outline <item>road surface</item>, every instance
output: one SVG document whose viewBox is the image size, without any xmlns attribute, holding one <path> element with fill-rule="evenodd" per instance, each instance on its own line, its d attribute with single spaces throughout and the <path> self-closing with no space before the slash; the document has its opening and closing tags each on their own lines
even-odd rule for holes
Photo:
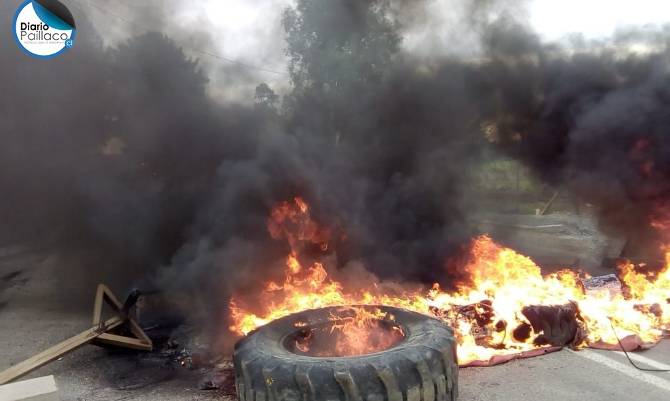
<svg viewBox="0 0 670 401">
<path fill-rule="evenodd" d="M 490 368 L 467 368 L 460 371 L 460 401 L 528 400 L 567 401 L 666 401 L 670 399 L 670 373 L 649 373 L 638 371 L 629 364 L 623 355 L 606 351 L 584 350 L 577 352 L 566 350 L 536 358 L 516 361 Z M 74 283 L 63 266 L 68 264 L 58 256 L 35 253 L 4 253 L 0 251 L 0 371 L 84 329 L 89 325 L 95 286 L 91 283 L 83 299 L 76 291 L 82 283 Z M 199 390 L 198 383 L 202 376 L 196 371 L 161 369 L 146 363 L 138 364 L 122 356 L 111 356 L 103 349 L 92 346 L 86 346 L 42 368 L 28 377 L 54 374 L 61 391 L 61 400 L 222 400 L 227 398 L 216 392 Z M 650 350 L 634 355 L 641 366 L 670 369 L 670 339 Z"/>
<path fill-rule="evenodd" d="M 542 400 L 551 401 L 665 401 L 670 399 L 670 373 L 649 373 L 640 371 L 631 366 L 623 354 L 613 352 L 587 349 L 579 351 L 566 350 L 530 359 L 515 361 L 500 366 L 488 368 L 468 368 L 460 370 L 460 400 L 465 401 Z M 631 354 L 638 366 L 647 368 L 670 369 L 670 341 L 666 340 L 653 349 L 638 353 Z"/>
</svg>

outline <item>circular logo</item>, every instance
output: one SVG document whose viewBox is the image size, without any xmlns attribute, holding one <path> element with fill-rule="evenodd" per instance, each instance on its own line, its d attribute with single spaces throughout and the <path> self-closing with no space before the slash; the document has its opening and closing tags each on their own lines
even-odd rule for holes
<svg viewBox="0 0 670 401">
<path fill-rule="evenodd" d="M 28 0 L 21 4 L 17 10 L 14 19 L 14 33 L 18 46 L 26 53 L 34 57 L 49 58 L 58 55 L 73 46 L 76 33 L 74 19 L 67 7 L 57 0 Z"/>
</svg>

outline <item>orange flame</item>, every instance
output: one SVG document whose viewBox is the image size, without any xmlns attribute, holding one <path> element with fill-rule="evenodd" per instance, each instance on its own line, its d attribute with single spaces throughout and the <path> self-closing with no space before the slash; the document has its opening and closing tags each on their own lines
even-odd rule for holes
<svg viewBox="0 0 670 401">
<path fill-rule="evenodd" d="M 318 261 L 304 267 L 299 260 L 299 248 L 306 243 L 327 244 L 328 231 L 320 229 L 310 216 L 308 205 L 299 197 L 292 202 L 284 202 L 274 209 L 268 222 L 268 228 L 273 238 L 288 240 L 292 250 L 286 261 L 285 279 L 283 283 L 269 282 L 256 298 L 262 310 L 255 313 L 244 307 L 236 296 L 231 302 L 231 332 L 244 334 L 275 319 L 304 310 L 333 306 L 362 305 L 383 305 L 399 307 L 442 318 L 454 328 L 458 346 L 459 364 L 465 364 L 478 360 L 486 361 L 495 356 L 515 354 L 541 347 L 533 341 L 540 333 L 534 333 L 526 338 L 515 338 L 514 329 L 528 322 L 521 309 L 531 305 L 564 305 L 576 302 L 586 338 L 578 346 L 599 343 L 617 345 L 617 337 L 636 335 L 646 342 L 657 341 L 670 324 L 670 250 L 665 270 L 652 276 L 635 272 L 635 265 L 629 264 L 621 267 L 620 278 L 629 291 L 625 294 L 612 293 L 606 289 L 584 292 L 579 280 L 586 277 L 577 272 L 566 270 L 542 276 L 541 270 L 531 259 L 498 244 L 487 236 L 479 236 L 472 241 L 469 260 L 462 269 L 467 274 L 468 282 L 457 285 L 457 291 L 444 291 L 436 283 L 431 289 L 387 292 L 385 283 L 371 282 L 362 290 L 349 290 L 340 283 L 329 278 L 326 267 Z M 344 329 L 353 335 L 360 335 L 361 320 L 350 322 Z M 486 322 L 474 321 L 472 315 L 485 318 Z"/>
<path fill-rule="evenodd" d="M 394 316 L 389 315 L 377 308 L 371 309 L 361 307 L 351 306 L 336 311 L 329 316 L 330 324 L 322 327 L 309 327 L 300 321 L 295 326 L 301 328 L 296 335 L 295 344 L 295 349 L 304 354 L 312 356 L 323 356 L 336 357 L 369 354 L 389 348 L 400 342 L 405 337 L 402 328 L 394 323 Z"/>
</svg>

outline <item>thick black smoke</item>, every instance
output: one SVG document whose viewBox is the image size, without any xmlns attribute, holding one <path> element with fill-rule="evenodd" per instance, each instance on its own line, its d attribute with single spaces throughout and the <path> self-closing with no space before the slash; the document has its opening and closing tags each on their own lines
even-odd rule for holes
<svg viewBox="0 0 670 401">
<path fill-rule="evenodd" d="M 276 110 L 271 103 L 260 103 L 255 110 L 271 124 L 253 157 L 224 159 L 218 170 L 217 188 L 191 229 L 192 235 L 160 279 L 165 283 L 202 281 L 219 283 L 208 297 L 223 312 L 227 299 L 220 295 L 221 285 L 252 297 L 262 281 L 281 276 L 288 245 L 271 241 L 265 227 L 270 206 L 299 194 L 313 207 L 315 219 L 335 232 L 330 248 L 320 257 L 329 257 L 335 268 L 360 263 L 380 277 L 428 282 L 445 281 L 445 261 L 474 234 L 465 223 L 459 189 L 467 178 L 466 172 L 476 160 L 483 140 L 478 131 L 476 103 L 466 85 L 470 67 L 455 61 L 424 69 L 400 53 L 397 27 L 377 2 L 343 1 L 306 1 L 284 14 L 294 91 L 285 98 L 282 110 Z"/>
<path fill-rule="evenodd" d="M 89 294 L 93 284 L 101 280 L 126 285 L 169 261 L 189 237 L 188 227 L 196 220 L 205 201 L 214 194 L 218 167 L 226 159 L 251 157 L 255 152 L 266 123 L 251 109 L 234 105 L 221 107 L 206 95 L 207 79 L 193 60 L 168 38 L 158 33 L 144 34 L 114 48 L 105 48 L 84 14 L 76 13 L 79 33 L 76 46 L 64 56 L 48 60 L 33 59 L 21 53 L 12 40 L 0 41 L 2 83 L 0 139 L 0 185 L 3 195 L 0 201 L 0 237 L 4 243 L 27 244 L 39 250 L 46 248 L 64 258 L 63 265 L 73 264 L 73 271 L 63 270 L 64 281 L 85 279 L 91 287 L 81 291 Z M 16 6 L 15 1 L 2 4 L 3 26 L 7 32 Z"/>
<path fill-rule="evenodd" d="M 449 280 L 443 265 L 474 234 L 464 217 L 471 200 L 462 198 L 470 169 L 478 164 L 482 149 L 493 145 L 523 160 L 548 182 L 567 183 L 577 194 L 600 207 L 609 226 L 645 225 L 667 195 L 670 169 L 665 133 L 669 124 L 667 51 L 664 47 L 646 55 L 622 55 L 612 50 L 573 52 L 543 44 L 532 33 L 504 21 L 480 27 L 485 53 L 479 60 L 438 59 L 420 62 L 401 50 L 401 28 L 387 2 L 368 0 L 301 0 L 283 15 L 293 90 L 280 102 L 267 86 L 259 86 L 256 106 L 215 103 L 207 94 L 206 74 L 170 38 L 158 33 L 143 34 L 111 48 L 104 47 L 83 15 L 76 14 L 79 38 L 71 52 L 49 61 L 29 59 L 10 41 L 0 41 L 2 84 L 0 95 L 0 238 L 3 242 L 45 246 L 74 264 L 64 275 L 88 278 L 86 285 L 99 281 L 154 286 L 188 293 L 207 319 L 225 317 L 228 297 L 233 289 L 253 296 L 261 281 L 280 276 L 287 245 L 272 240 L 265 229 L 268 213 L 275 204 L 300 194 L 313 206 L 315 218 L 340 234 L 326 252 L 338 268 L 357 261 L 381 277 L 429 282 Z M 1 15 L 11 15 L 16 4 L 4 2 Z"/>
<path fill-rule="evenodd" d="M 611 42 L 594 44 L 567 50 L 541 43 L 537 37 L 507 23 L 501 22 L 491 28 L 485 41 L 490 59 L 481 68 L 476 77 L 484 108 L 482 114 L 488 122 L 495 141 L 504 149 L 525 162 L 546 181 L 565 186 L 582 200 L 596 205 L 603 228 L 632 239 L 643 234 L 648 241 L 649 229 L 654 226 L 661 240 L 666 233 L 662 225 L 667 225 L 670 190 L 670 111 L 670 67 L 669 37 L 666 32 L 633 31 L 621 34 Z M 637 45 L 638 52 L 632 52 L 633 45 Z M 647 244 L 657 248 L 659 243 Z"/>
</svg>

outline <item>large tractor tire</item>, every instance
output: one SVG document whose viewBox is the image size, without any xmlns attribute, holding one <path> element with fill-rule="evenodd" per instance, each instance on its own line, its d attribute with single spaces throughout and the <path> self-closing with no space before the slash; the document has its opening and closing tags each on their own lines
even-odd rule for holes
<svg viewBox="0 0 670 401">
<path fill-rule="evenodd" d="M 338 357 L 317 357 L 299 354 L 288 349 L 286 339 L 295 334 L 299 327 L 310 326 L 315 327 L 326 322 L 338 308 L 326 308 L 305 311 L 276 320 L 250 333 L 236 344 L 234 354 L 235 378 L 238 400 L 244 401 L 456 401 L 458 393 L 458 370 L 455 341 L 452 330 L 439 320 L 417 313 L 391 307 L 374 307 L 394 316 L 394 321 L 404 331 L 404 338 L 393 347 L 377 352 L 363 355 Z"/>
</svg>

